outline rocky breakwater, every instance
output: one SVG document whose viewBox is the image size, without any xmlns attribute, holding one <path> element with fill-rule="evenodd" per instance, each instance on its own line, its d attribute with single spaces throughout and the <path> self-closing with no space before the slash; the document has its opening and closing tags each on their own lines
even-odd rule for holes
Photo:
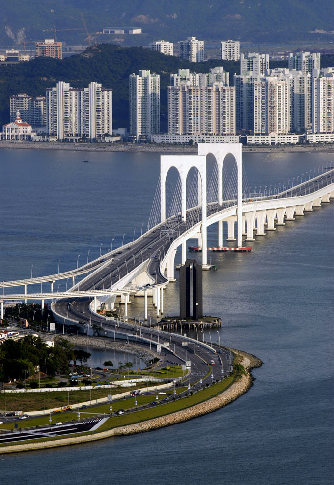
<svg viewBox="0 0 334 485">
<path fill-rule="evenodd" d="M 261 360 L 250 354 L 235 349 L 231 349 L 237 357 L 239 362 L 243 367 L 245 371 L 223 392 L 205 401 L 185 409 L 163 416 L 139 423 L 119 427 L 89 435 L 65 438 L 42 442 L 13 445 L 0 448 L 0 454 L 51 448 L 62 446 L 78 444 L 108 438 L 114 436 L 129 435 L 148 431 L 186 421 L 207 414 L 225 406 L 233 401 L 243 394 L 247 392 L 252 385 L 254 379 L 251 374 L 251 369 L 262 365 Z"/>
</svg>

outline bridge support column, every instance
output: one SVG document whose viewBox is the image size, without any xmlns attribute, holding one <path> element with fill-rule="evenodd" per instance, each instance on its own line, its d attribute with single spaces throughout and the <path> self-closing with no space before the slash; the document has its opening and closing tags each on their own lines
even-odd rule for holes
<svg viewBox="0 0 334 485">
<path fill-rule="evenodd" d="M 182 220 L 185 221 L 186 221 L 186 178 L 183 177 L 181 181 L 181 210 Z"/>
<path fill-rule="evenodd" d="M 254 241 L 254 234 L 255 218 L 255 214 L 254 212 L 250 212 L 245 215 L 247 226 L 247 235 L 246 240 L 249 241 Z"/>
<path fill-rule="evenodd" d="M 0 319 L 3 320 L 4 316 L 4 303 L 5 302 L 1 301 L 0 306 L 1 307 L 0 310 Z"/>
<path fill-rule="evenodd" d="M 285 213 L 285 209 L 278 209 L 277 212 L 277 224 L 278 226 L 285 225 L 284 219 Z"/>
<path fill-rule="evenodd" d="M 54 289 L 54 281 L 51 281 L 50 284 L 51 293 L 53 293 Z"/>
<path fill-rule="evenodd" d="M 148 291 L 146 288 L 144 291 L 144 320 L 147 320 L 148 318 Z"/>
<path fill-rule="evenodd" d="M 44 299 L 43 298 L 41 301 L 41 309 L 43 312 L 45 305 Z"/>
<path fill-rule="evenodd" d="M 265 234 L 264 227 L 266 215 L 265 211 L 260 211 L 256 213 L 257 224 L 257 228 L 256 235 L 259 236 L 264 236 Z"/>
<path fill-rule="evenodd" d="M 24 287 L 24 292 L 25 298 L 27 295 L 27 284 L 25 284 Z M 25 304 L 27 304 L 27 299 L 26 297 L 25 300 Z"/>
<path fill-rule="evenodd" d="M 200 231 L 198 234 L 197 232 L 197 246 L 200 248 L 202 248 L 202 236 Z"/>
<path fill-rule="evenodd" d="M 310 202 L 305 205 L 304 212 L 312 212 L 313 210 L 313 201 Z"/>
<path fill-rule="evenodd" d="M 286 212 L 286 219 L 287 221 L 291 221 L 295 220 L 294 215 L 295 211 L 295 207 L 287 207 Z"/>
<path fill-rule="evenodd" d="M 246 218 L 243 214 L 243 223 L 242 227 L 243 227 L 242 231 L 242 235 L 245 236 L 246 236 L 247 232 L 246 234 Z"/>
<path fill-rule="evenodd" d="M 304 206 L 296 206 L 295 209 L 295 215 L 298 216 L 304 216 Z"/>
<path fill-rule="evenodd" d="M 313 207 L 321 207 L 321 203 L 322 197 L 318 197 L 320 198 L 315 199 L 315 201 L 313 201 Z"/>
<path fill-rule="evenodd" d="M 330 203 L 330 194 L 324 194 L 326 195 L 322 196 L 321 201 L 323 203 Z"/>
<path fill-rule="evenodd" d="M 72 284 L 74 287 L 75 283 L 75 275 L 73 275 L 72 278 Z"/>
<path fill-rule="evenodd" d="M 94 312 L 98 311 L 97 310 L 97 299 L 95 295 L 94 298 L 94 304 L 93 309 L 94 307 Z"/>
<path fill-rule="evenodd" d="M 156 287 L 156 311 L 158 317 L 160 313 L 160 288 L 158 287 Z"/>
<path fill-rule="evenodd" d="M 221 220 L 222 221 L 218 221 L 218 247 L 223 247 L 223 221 Z"/>
<path fill-rule="evenodd" d="M 235 225 L 236 217 L 234 216 L 227 218 L 228 232 L 228 236 L 227 240 L 230 241 L 235 241 Z"/>
<path fill-rule="evenodd" d="M 237 163 L 238 181 L 237 180 L 238 185 L 237 202 L 237 217 L 238 239 L 238 247 L 242 247 L 242 150 L 240 147 L 240 152 L 239 159 L 236 159 Z"/>
<path fill-rule="evenodd" d="M 184 265 L 186 261 L 187 257 L 187 245 L 186 241 L 183 241 L 181 247 L 181 264 Z"/>
<path fill-rule="evenodd" d="M 175 281 L 175 276 L 174 272 L 175 264 L 175 258 L 176 250 L 172 250 L 170 253 L 170 254 L 167 259 L 167 277 L 169 281 Z"/>
<path fill-rule="evenodd" d="M 164 311 L 164 287 L 161 287 L 160 290 L 160 311 L 162 315 Z"/>
<path fill-rule="evenodd" d="M 128 296 L 126 293 L 124 301 L 124 317 L 127 318 L 128 314 Z"/>
<path fill-rule="evenodd" d="M 274 210 L 268 210 L 267 212 L 266 210 L 267 222 L 267 229 L 268 231 L 272 231 L 276 230 L 275 225 L 275 219 L 276 211 Z"/>
</svg>

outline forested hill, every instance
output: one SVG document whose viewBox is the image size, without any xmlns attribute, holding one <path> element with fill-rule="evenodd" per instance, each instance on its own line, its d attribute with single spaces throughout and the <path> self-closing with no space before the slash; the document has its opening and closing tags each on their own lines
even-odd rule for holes
<svg viewBox="0 0 334 485">
<path fill-rule="evenodd" d="M 62 40 L 79 44 L 84 38 L 86 29 L 91 33 L 98 32 L 109 26 L 137 26 L 142 28 L 146 35 L 163 37 L 175 41 L 190 35 L 195 35 L 207 39 L 239 38 L 243 41 L 282 41 L 309 38 L 318 33 L 322 35 L 333 30 L 334 0 L 153 0 L 12 0 L 1 2 L 0 33 L 0 42 L 7 40 L 38 40 L 54 27 L 60 30 L 59 34 Z"/>
<path fill-rule="evenodd" d="M 147 49 L 135 47 L 131 48 L 123 48 L 107 44 L 92 47 L 81 54 L 59 60 L 48 58 L 37 58 L 29 62 L 0 67 L 0 124 L 8 122 L 9 112 L 9 98 L 11 94 L 24 93 L 35 96 L 40 95 L 45 95 L 46 88 L 55 86 L 56 82 L 60 80 L 68 82 L 74 87 L 86 87 L 90 81 L 94 81 L 102 83 L 104 87 L 113 89 L 113 126 L 128 126 L 128 78 L 131 73 L 137 73 L 141 69 L 148 69 L 161 75 L 162 101 L 162 117 L 166 111 L 166 87 L 169 81 L 169 74 L 175 72 L 180 68 L 188 68 L 196 72 L 208 72 L 210 68 L 219 65 L 223 65 L 225 69 L 232 74 L 239 71 L 239 63 L 218 60 L 201 63 L 191 63 L 176 57 L 168 56 Z"/>
</svg>

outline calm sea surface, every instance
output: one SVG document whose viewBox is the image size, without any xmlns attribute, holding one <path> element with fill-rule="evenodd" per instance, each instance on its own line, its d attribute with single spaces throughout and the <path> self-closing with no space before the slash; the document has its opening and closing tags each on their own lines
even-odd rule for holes
<svg viewBox="0 0 334 485">
<path fill-rule="evenodd" d="M 300 484 L 332 484 L 334 475 L 333 403 L 334 391 L 333 338 L 334 314 L 333 302 L 334 282 L 334 206 L 333 202 L 253 242 L 253 252 L 249 254 L 211 255 L 218 272 L 204 273 L 205 313 L 222 316 L 224 325 L 220 332 L 221 343 L 253 353 L 264 361 L 263 367 L 254 371 L 255 383 L 249 392 L 224 409 L 186 423 L 149 433 L 50 451 L 0 457 L 0 480 L 1 484 L 217 484 L 243 485 Z M 159 154 L 143 154 L 18 150 L 0 150 L 0 280 L 13 279 L 50 272 L 69 269 L 113 247 L 133 238 L 147 221 L 159 173 Z M 244 167 L 250 185 L 282 183 L 307 171 L 329 163 L 333 155 L 324 153 L 286 154 L 244 154 Z M 166 312 L 172 315 L 177 307 L 177 283 L 171 283 L 167 289 Z M 216 230 L 209 230 L 209 244 L 217 244 Z M 217 341 L 218 335 L 215 329 L 210 338 Z"/>
</svg>

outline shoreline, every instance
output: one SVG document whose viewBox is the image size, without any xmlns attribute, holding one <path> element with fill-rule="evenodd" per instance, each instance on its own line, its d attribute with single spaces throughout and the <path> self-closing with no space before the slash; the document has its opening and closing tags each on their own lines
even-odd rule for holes
<svg viewBox="0 0 334 485">
<path fill-rule="evenodd" d="M 242 358 L 241 364 L 244 366 L 246 372 L 239 379 L 235 381 L 223 392 L 209 399 L 182 410 L 162 416 L 137 423 L 126 425 L 89 435 L 65 438 L 61 440 L 13 445 L 0 448 L 0 455 L 5 454 L 21 452 L 41 450 L 80 444 L 118 436 L 123 436 L 141 433 L 169 426 L 190 420 L 199 417 L 217 410 L 229 404 L 245 393 L 252 387 L 254 379 L 251 373 L 251 369 L 262 366 L 262 361 L 253 355 L 246 352 L 234 349 L 230 349 L 238 356 Z"/>
<path fill-rule="evenodd" d="M 89 152 L 121 152 L 138 153 L 142 152 L 149 153 L 197 153 L 197 145 L 185 145 L 143 144 L 127 143 L 117 144 L 95 143 L 88 144 L 86 143 L 72 143 L 50 142 L 18 142 L 0 141 L 0 149 L 26 149 L 49 150 L 61 150 Z M 293 152 L 297 153 L 314 152 L 319 152 L 334 153 L 334 142 L 333 144 L 301 145 L 285 145 L 269 146 L 265 145 L 257 146 L 243 146 L 243 153 L 253 152 L 256 153 L 272 153 Z"/>
</svg>

